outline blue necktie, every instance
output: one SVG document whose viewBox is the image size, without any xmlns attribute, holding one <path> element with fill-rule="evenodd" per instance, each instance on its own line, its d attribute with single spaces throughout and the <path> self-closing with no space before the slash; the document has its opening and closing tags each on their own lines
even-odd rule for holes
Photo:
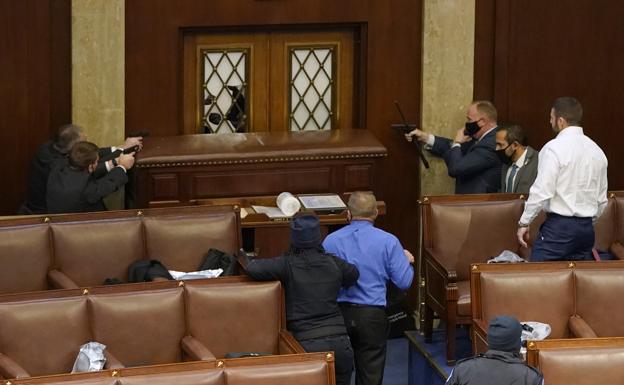
<svg viewBox="0 0 624 385">
<path fill-rule="evenodd" d="M 515 163 L 511 165 L 511 170 L 507 179 L 506 188 L 506 193 L 510 193 L 513 192 L 513 181 L 518 169 L 518 167 Z"/>
</svg>

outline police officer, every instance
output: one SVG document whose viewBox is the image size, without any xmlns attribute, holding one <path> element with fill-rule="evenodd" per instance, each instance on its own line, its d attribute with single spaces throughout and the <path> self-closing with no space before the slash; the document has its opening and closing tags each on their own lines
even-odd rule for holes
<svg viewBox="0 0 624 385">
<path fill-rule="evenodd" d="M 520 355 L 522 327 L 518 320 L 509 316 L 499 316 L 490 321 L 487 338 L 489 349 L 486 353 L 475 357 L 459 361 L 447 381 L 446 385 L 488 385 L 492 384 L 501 385 L 544 385 L 543 376 L 538 370 L 525 364 Z"/>
<path fill-rule="evenodd" d="M 247 263 L 246 270 L 249 276 L 258 280 L 280 280 L 285 289 L 287 328 L 308 352 L 331 351 L 335 352 L 336 385 L 349 385 L 353 367 L 353 351 L 341 313 L 336 300 L 341 287 L 347 287 L 356 283 L 360 274 L 355 266 L 325 252 L 321 244 L 320 226 L 318 217 L 311 213 L 300 213 L 291 221 L 291 249 L 279 257 L 267 259 L 256 259 Z"/>
</svg>

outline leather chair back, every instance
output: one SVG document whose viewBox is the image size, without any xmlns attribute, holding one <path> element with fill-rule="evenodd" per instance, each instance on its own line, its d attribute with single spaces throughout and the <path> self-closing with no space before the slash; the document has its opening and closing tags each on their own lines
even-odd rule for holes
<svg viewBox="0 0 624 385">
<path fill-rule="evenodd" d="M 171 270 L 184 271 L 196 271 L 200 265 L 205 254 L 212 247 L 236 255 L 239 247 L 238 240 L 239 229 L 237 225 L 237 212 L 231 211 L 218 213 L 203 217 L 184 214 L 144 218 L 147 253 L 146 259 L 157 259 Z"/>
<path fill-rule="evenodd" d="M 180 385 L 226 385 L 226 373 L 221 369 L 208 370 L 204 369 L 204 370 L 164 373 L 157 373 L 134 376 L 120 379 L 120 385 L 169 385 L 173 384 Z"/>
<path fill-rule="evenodd" d="M 46 290 L 47 286 L 47 272 L 51 264 L 49 232 L 47 223 L 39 225 L 0 227 L 0 294 L 7 293 Z"/>
<path fill-rule="evenodd" d="M 474 317 L 488 321 L 499 315 L 513 315 L 521 321 L 536 321 L 550 324 L 552 329 L 550 338 L 564 338 L 569 336 L 568 320 L 570 316 L 574 314 L 574 282 L 573 271 L 536 271 L 500 273 L 492 272 L 480 272 L 480 290 L 482 315 L 473 314 Z"/>
<path fill-rule="evenodd" d="M 616 384 L 624 384 L 624 347 L 611 347 L 589 348 L 585 347 L 581 349 L 564 348 L 540 350 L 539 355 L 539 368 L 544 376 L 544 382 L 549 385 L 593 385 Z"/>
<path fill-rule="evenodd" d="M 454 266 L 458 276 L 458 281 L 469 280 L 469 267 L 471 263 L 485 262 L 490 258 L 497 256 L 504 250 L 510 250 L 517 253 L 519 247 L 516 237 L 517 223 L 523 208 L 523 201 L 517 199 L 508 201 L 445 203 L 431 203 L 429 223 L 424 225 L 430 230 L 430 243 L 436 255 L 446 261 L 444 265 L 448 267 Z M 493 229 L 497 229 L 494 237 Z"/>
<path fill-rule="evenodd" d="M 92 316 L 94 340 L 104 344 L 113 355 L 126 366 L 152 365 L 156 364 L 177 362 L 181 361 L 182 355 L 180 343 L 185 334 L 184 299 L 182 286 L 168 289 L 141 291 L 130 293 L 104 293 L 89 295 L 90 309 Z"/>
<path fill-rule="evenodd" d="M 12 359 L 28 372 L 32 376 L 37 376 L 71 372 L 75 360 L 78 354 L 80 346 L 91 340 L 88 317 L 87 298 L 82 296 L 64 298 L 46 299 L 37 299 L 26 301 L 0 303 L 0 351 Z"/>
<path fill-rule="evenodd" d="M 603 213 L 596 221 L 594 225 L 595 233 L 595 249 L 602 251 L 608 251 L 611 245 L 616 240 L 617 214 L 617 204 L 615 199 L 609 199 L 606 207 Z"/>
<path fill-rule="evenodd" d="M 128 268 L 130 264 L 143 258 L 145 253 L 143 239 L 141 220 L 137 217 L 104 220 L 55 223 L 51 225 L 52 238 L 55 252 L 55 266 L 64 273 L 79 286 L 101 285 L 108 278 L 116 278 L 126 283 L 128 279 Z"/>
<path fill-rule="evenodd" d="M 576 313 L 583 318 L 596 334 L 601 337 L 624 336 L 624 314 L 621 293 L 624 293 L 624 278 L 622 269 L 603 269 L 599 270 L 575 270 L 576 282 L 575 288 L 576 292 Z"/>
<path fill-rule="evenodd" d="M 227 369 L 227 385 L 291 385 L 295 383 L 298 385 L 330 385 L 327 373 L 328 370 L 326 362 L 313 361 L 287 364 L 270 364 L 252 367 L 236 367 Z"/>
<path fill-rule="evenodd" d="M 262 352 L 278 354 L 278 337 L 283 314 L 275 309 L 283 309 L 281 285 L 278 281 L 253 283 L 221 285 L 195 285 L 187 282 L 186 289 L 186 297 L 189 333 L 205 345 L 218 358 L 222 358 L 229 352 Z"/>
</svg>

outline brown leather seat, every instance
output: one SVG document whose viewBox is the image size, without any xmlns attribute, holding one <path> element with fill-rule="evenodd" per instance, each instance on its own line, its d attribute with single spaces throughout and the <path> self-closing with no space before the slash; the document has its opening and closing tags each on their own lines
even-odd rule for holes
<svg viewBox="0 0 624 385">
<path fill-rule="evenodd" d="M 471 286 L 473 323 L 473 349 L 477 352 L 483 352 L 487 347 L 485 340 L 488 321 L 498 315 L 512 315 L 522 321 L 535 321 L 548 323 L 552 329 L 549 338 L 595 337 L 624 336 L 624 313 L 619 295 L 624 289 L 624 261 L 611 261 L 597 262 L 552 262 L 490 265 L 486 264 L 475 264 L 472 268 Z"/>
<path fill-rule="evenodd" d="M 179 283 L 172 281 L 97 287 L 86 290 L 76 289 L 0 296 L 0 376 L 11 378 L 64 373 L 71 371 L 80 346 L 89 341 L 97 341 L 107 346 L 107 368 L 117 368 L 174 363 L 186 360 L 213 362 L 231 352 L 262 352 L 270 354 L 291 354 L 304 352 L 303 348 L 285 329 L 283 291 L 279 281 L 254 282 L 245 277 L 227 277 Z"/>
<path fill-rule="evenodd" d="M 87 301 L 86 297 L 80 295 L 80 291 L 74 291 L 65 298 L 60 298 L 45 300 L 36 299 L 21 301 L 0 303 L 0 353 L 4 354 L 22 368 L 21 372 L 7 377 L 22 376 L 37 376 L 60 373 L 67 373 L 71 371 L 80 346 L 91 339 Z"/>
<path fill-rule="evenodd" d="M 624 384 L 624 338 L 618 338 L 588 338 L 569 340 L 551 340 L 537 341 L 529 343 L 527 354 L 527 360 L 530 365 L 539 368 L 543 374 L 545 383 L 551 385 L 567 385 L 572 384 L 585 385 Z"/>
<path fill-rule="evenodd" d="M 270 364 L 252 367 L 239 367 L 227 369 L 227 385 L 291 385 L 295 383 L 298 385 L 331 385 L 327 376 L 328 366 L 326 362 L 319 361 L 313 362 L 304 362 L 284 364 Z"/>
<path fill-rule="evenodd" d="M 156 209 L 60 215 L 0 220 L 0 294 L 44 290 L 48 288 L 48 280 L 51 288 L 75 288 L 102 285 L 106 278 L 114 278 L 127 283 L 127 271 L 131 263 L 143 259 L 157 259 L 171 270 L 186 271 L 197 270 L 209 249 L 213 248 L 236 255 L 242 243 L 240 226 L 239 209 L 233 206 L 197 206 Z"/>
<path fill-rule="evenodd" d="M 44 224 L 34 224 L 0 227 L 0 294 L 5 293 L 45 290 L 47 286 L 47 273 L 52 263 L 50 251 L 48 226 Z"/>
<path fill-rule="evenodd" d="M 504 250 L 518 251 L 518 244 L 515 237 L 518 219 L 522 211 L 523 201 L 518 198 L 496 201 L 483 201 L 486 197 L 474 196 L 462 197 L 451 200 L 444 197 L 429 197 L 423 209 L 423 218 L 424 234 L 423 247 L 425 283 L 425 317 L 424 327 L 425 337 L 430 341 L 432 333 L 433 312 L 437 313 L 446 323 L 447 353 L 447 362 L 452 363 L 455 358 L 455 329 L 457 324 L 471 324 L 469 281 L 471 263 L 485 261 L 500 254 Z M 493 236 L 492 229 L 496 229 L 496 236 Z"/>
</svg>

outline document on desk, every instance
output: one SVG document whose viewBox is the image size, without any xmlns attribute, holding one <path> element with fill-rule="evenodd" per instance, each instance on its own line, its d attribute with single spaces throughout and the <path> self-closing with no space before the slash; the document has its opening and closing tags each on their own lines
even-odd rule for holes
<svg viewBox="0 0 624 385">
<path fill-rule="evenodd" d="M 298 195 L 297 197 L 301 202 L 304 208 L 312 210 L 318 210 L 322 211 L 327 210 L 343 210 L 347 208 L 345 204 L 341 198 L 338 194 L 311 194 L 307 195 Z"/>
<path fill-rule="evenodd" d="M 256 212 L 257 213 L 264 214 L 268 217 L 272 219 L 279 218 L 288 218 L 289 216 L 287 215 L 281 210 L 277 207 L 264 206 L 252 205 L 252 207 Z"/>
</svg>

